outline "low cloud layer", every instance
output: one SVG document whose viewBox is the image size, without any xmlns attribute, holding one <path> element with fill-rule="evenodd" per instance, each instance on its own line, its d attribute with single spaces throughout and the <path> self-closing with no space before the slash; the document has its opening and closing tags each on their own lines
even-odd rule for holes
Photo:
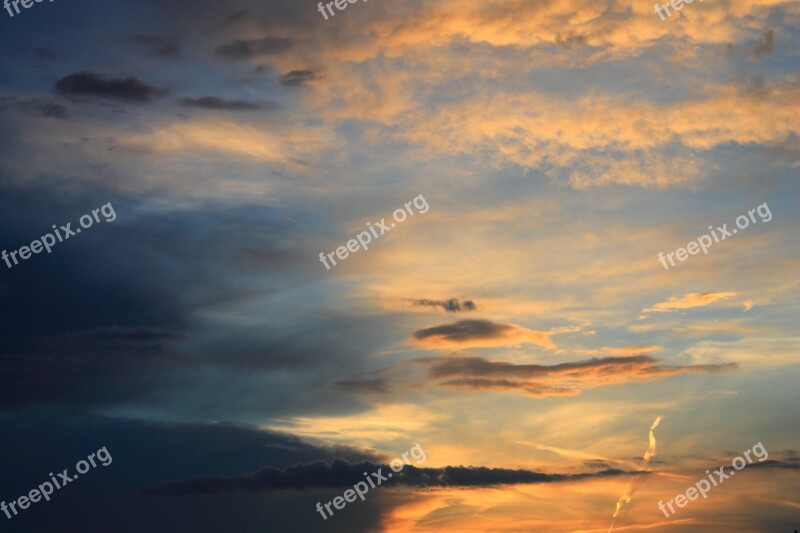
<svg viewBox="0 0 800 533">
<path fill-rule="evenodd" d="M 381 469 L 384 476 L 391 471 L 389 466 L 369 462 L 351 463 L 337 458 L 332 462 L 319 461 L 294 465 L 284 469 L 264 468 L 249 475 L 205 477 L 170 482 L 144 491 L 147 495 L 170 495 L 215 494 L 234 491 L 262 491 L 280 489 L 338 488 L 352 487 L 356 483 L 363 480 L 363 472 L 376 472 Z M 626 474 L 623 470 L 609 469 L 598 472 L 568 475 L 562 474 L 548 474 L 530 470 L 477 467 L 451 466 L 440 468 L 421 468 L 407 464 L 400 473 L 394 473 L 389 485 L 402 485 L 416 487 L 477 487 L 498 485 L 558 482 L 589 477 L 604 477 Z"/>
<path fill-rule="evenodd" d="M 515 364 L 504 362 L 495 362 L 476 357 L 462 357 L 421 361 L 428 366 L 428 375 L 440 385 L 468 390 L 500 390 L 515 391 L 533 397 L 572 395 L 578 394 L 584 389 L 630 382 L 661 379 L 682 374 L 697 373 L 715 374 L 735 370 L 738 366 L 732 363 L 701 365 L 666 366 L 656 359 L 645 355 L 627 357 L 592 358 L 588 360 L 550 365 L 526 364 Z"/>
</svg>

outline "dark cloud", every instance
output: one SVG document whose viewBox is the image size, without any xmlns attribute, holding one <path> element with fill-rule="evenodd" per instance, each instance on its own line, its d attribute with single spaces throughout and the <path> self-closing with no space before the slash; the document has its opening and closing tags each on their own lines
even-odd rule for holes
<svg viewBox="0 0 800 533">
<path fill-rule="evenodd" d="M 613 370 L 635 369 L 644 373 L 655 373 L 685 369 L 696 369 L 707 372 L 726 371 L 736 367 L 736 364 L 704 365 L 668 367 L 661 366 L 659 361 L 652 357 L 644 355 L 639 356 L 594 358 L 588 360 L 550 365 L 526 364 L 521 365 L 503 362 L 494 362 L 483 358 L 473 357 L 462 357 L 437 360 L 431 366 L 431 374 L 435 377 L 441 377 L 459 375 L 470 375 L 477 376 L 498 375 L 528 377 L 535 377 L 562 374 L 568 374 L 574 376 L 581 372 L 592 372 L 607 373 Z"/>
<path fill-rule="evenodd" d="M 46 102 L 40 107 L 42 116 L 61 118 L 66 116 L 67 112 L 66 107 L 60 104 L 52 102 Z"/>
<path fill-rule="evenodd" d="M 36 58 L 41 61 L 44 61 L 56 58 L 58 54 L 54 51 L 48 48 L 42 47 L 36 47 L 35 50 Z"/>
<path fill-rule="evenodd" d="M 506 324 L 495 323 L 487 320 L 464 320 L 451 324 L 437 326 L 417 331 L 413 335 L 415 339 L 422 340 L 431 337 L 439 337 L 451 341 L 464 341 L 477 339 L 496 338 L 501 337 L 514 327 Z"/>
<path fill-rule="evenodd" d="M 40 99 L 20 99 L 16 97 L 0 97 L 0 111 L 4 110 L 7 106 L 15 106 L 25 112 L 36 115 L 46 117 L 63 118 L 67 116 L 67 108 L 63 105 L 52 101 Z"/>
<path fill-rule="evenodd" d="M 769 30 L 760 37 L 756 47 L 752 53 L 757 57 L 761 57 L 770 53 L 774 50 L 775 43 L 774 34 L 774 30 Z"/>
<path fill-rule="evenodd" d="M 412 300 L 413 304 L 419 306 L 440 307 L 448 312 L 452 312 L 473 311 L 478 309 L 472 300 L 466 300 L 462 303 L 457 298 L 452 298 L 447 300 L 440 300 L 418 299 Z"/>
<path fill-rule="evenodd" d="M 571 49 L 587 45 L 587 40 L 585 35 L 578 34 L 573 31 L 568 32 L 564 37 L 558 32 L 555 39 L 555 45 Z"/>
<path fill-rule="evenodd" d="M 181 105 L 188 107 L 193 107 L 214 110 L 226 110 L 237 111 L 258 110 L 263 109 L 261 105 L 244 101 L 236 100 L 226 100 L 212 96 L 197 98 L 185 98 L 181 100 Z"/>
<path fill-rule="evenodd" d="M 794 459 L 788 458 L 784 461 L 768 459 L 762 462 L 757 460 L 752 463 L 747 465 L 747 468 L 759 467 L 760 468 L 777 468 L 789 470 L 796 470 L 800 471 L 800 464 Z"/>
<path fill-rule="evenodd" d="M 101 223 L 10 269 L 0 263 L 0 404 L 21 408 L 53 403 L 85 408 L 110 408 L 119 404 L 157 406 L 156 411 L 187 419 L 225 419 L 233 411 L 241 421 L 252 417 L 351 413 L 368 408 L 360 390 L 332 384 L 378 370 L 381 364 L 369 357 L 383 346 L 389 319 L 338 311 L 334 308 L 307 310 L 290 318 L 272 295 L 301 290 L 318 274 L 296 229 L 295 216 L 282 209 L 259 206 L 220 207 L 153 214 L 139 209 L 141 201 L 98 186 L 77 182 L 64 189 L 33 180 L 29 188 L 10 187 L 8 178 L 0 179 L 0 250 L 13 251 L 52 230 L 50 225 L 71 223 L 74 231 L 80 215 L 111 201 L 118 219 Z M 254 327 L 246 320 L 218 320 L 210 317 L 243 317 L 257 305 L 264 322 Z M 280 258 L 270 262 L 252 257 Z"/>
<path fill-rule="evenodd" d="M 121 79 L 105 78 L 89 72 L 78 72 L 64 77 L 56 82 L 56 89 L 63 94 L 70 95 L 88 95 L 138 103 L 147 103 L 151 97 L 163 91 L 146 84 L 132 76 Z"/>
<path fill-rule="evenodd" d="M 247 491 L 252 492 L 284 489 L 335 488 L 351 487 L 356 483 L 364 479 L 363 472 L 373 473 L 381 469 L 384 476 L 391 471 L 389 465 L 372 463 L 368 461 L 353 463 L 340 459 L 331 462 L 319 461 L 294 465 L 283 469 L 263 468 L 251 474 L 225 477 L 219 476 L 173 481 L 145 490 L 147 495 L 171 495 L 216 494 L 237 491 Z M 512 484 L 548 483 L 593 477 L 601 477 L 623 475 L 629 472 L 613 469 L 597 472 L 568 475 L 562 474 L 547 474 L 535 471 L 480 467 L 450 466 L 439 468 L 421 468 L 407 464 L 400 473 L 393 473 L 393 478 L 387 483 L 415 487 L 436 487 L 440 486 L 477 487 Z"/>
<path fill-rule="evenodd" d="M 319 77 L 315 74 L 313 70 L 303 69 L 305 70 L 293 70 L 281 76 L 280 81 L 282 85 L 290 86 L 294 87 L 305 86 L 307 82 L 319 79 Z"/>
<path fill-rule="evenodd" d="M 178 37 L 169 35 L 134 34 L 130 37 L 130 41 L 144 48 L 148 55 L 160 57 L 171 58 L 180 56 L 180 46 Z"/>
<path fill-rule="evenodd" d="M 390 389 L 388 380 L 381 378 L 375 378 L 373 379 L 353 379 L 336 382 L 334 385 L 353 392 L 366 393 L 386 394 L 390 392 Z"/>
<path fill-rule="evenodd" d="M 288 38 L 265 37 L 265 38 L 250 40 L 235 40 L 231 43 L 219 46 L 215 49 L 215 53 L 219 56 L 230 59 L 236 60 L 247 59 L 264 55 L 270 55 L 283 53 L 287 51 L 292 47 L 293 43 L 292 39 Z"/>
<path fill-rule="evenodd" d="M 241 10 L 230 15 L 225 19 L 228 24 L 234 24 L 242 21 L 249 17 L 249 13 L 247 10 Z"/>
<path fill-rule="evenodd" d="M 10 413 L 0 408 L 0 420 L 5 435 L 15 436 L 4 441 L 0 462 L 0 492 L 5 500 L 24 494 L 49 478 L 46 474 L 68 468 L 73 474 L 76 461 L 105 446 L 113 460 L 110 465 L 93 469 L 66 490 L 58 491 L 47 505 L 40 504 L 10 521 L 1 513 L 4 533 L 51 531 L 56 523 L 59 533 L 80 533 L 103 530 L 97 524 L 112 524 L 114 533 L 138 533 L 142 531 L 191 531 L 195 532 L 254 531 L 266 524 L 274 531 L 316 531 L 322 518 L 313 512 L 315 501 L 332 499 L 324 490 L 287 491 L 271 494 L 244 494 L 218 495 L 213 498 L 189 496 L 167 502 L 138 494 L 142 490 L 171 480 L 204 476 L 227 476 L 254 471 L 266 465 L 281 469 L 300 463 L 343 459 L 354 464 L 365 461 L 375 463 L 386 459 L 373 453 L 344 446 L 330 447 L 303 441 L 293 436 L 259 429 L 248 425 L 224 423 L 170 423 L 84 415 L 48 408 Z M 378 498 L 339 525 L 326 526 L 326 530 L 344 533 L 377 531 L 380 519 L 389 505 Z"/>
</svg>

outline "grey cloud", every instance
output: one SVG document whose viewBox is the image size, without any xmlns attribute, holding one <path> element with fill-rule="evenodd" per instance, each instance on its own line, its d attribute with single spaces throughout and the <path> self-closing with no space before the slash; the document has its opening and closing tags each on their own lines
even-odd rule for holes
<svg viewBox="0 0 800 533">
<path fill-rule="evenodd" d="M 123 79 L 106 78 L 89 72 L 78 72 L 64 77 L 57 81 L 56 89 L 63 94 L 70 95 L 89 95 L 137 103 L 147 103 L 151 97 L 163 91 L 144 83 L 133 76 L 129 76 Z"/>
<path fill-rule="evenodd" d="M 35 50 L 36 58 L 41 61 L 44 61 L 56 58 L 58 54 L 54 51 L 48 48 L 44 47 L 36 47 Z"/>
<path fill-rule="evenodd" d="M 24 112 L 40 116 L 46 117 L 63 118 L 67 116 L 67 108 L 63 105 L 52 101 L 40 99 L 20 99 L 16 97 L 0 97 L 0 112 L 8 105 L 14 105 Z"/>
<path fill-rule="evenodd" d="M 431 337 L 440 337 L 452 341 L 463 341 L 475 339 L 493 338 L 500 337 L 513 327 L 505 324 L 496 323 L 486 320 L 463 320 L 455 323 L 438 326 L 416 331 L 413 337 L 419 340 Z"/>
<path fill-rule="evenodd" d="M 199 98 L 185 98 L 180 101 L 183 106 L 215 110 L 224 110 L 239 111 L 258 110 L 263 109 L 261 105 L 249 102 L 238 100 L 226 100 L 213 96 L 208 96 Z"/>
<path fill-rule="evenodd" d="M 180 46 L 178 37 L 169 35 L 138 34 L 134 34 L 130 37 L 130 41 L 140 46 L 150 55 L 159 57 L 172 58 L 180 56 Z"/>
<path fill-rule="evenodd" d="M 457 298 L 450 298 L 452 299 L 444 300 L 416 299 L 411 301 L 415 304 L 413 305 L 435 307 L 440 307 L 448 312 L 452 312 L 473 311 L 477 309 L 475 303 L 471 300 L 464 300 L 462 304 Z"/>
<path fill-rule="evenodd" d="M 225 19 L 227 23 L 234 24 L 232 23 L 237 23 L 249 17 L 249 12 L 246 10 L 242 10 L 231 14 Z"/>
<path fill-rule="evenodd" d="M 761 57 L 770 53 L 774 50 L 775 43 L 774 34 L 774 30 L 769 30 L 760 37 L 757 45 L 753 52 L 756 57 Z"/>
<path fill-rule="evenodd" d="M 435 377 L 462 376 L 473 376 L 482 377 L 493 375 L 528 377 L 537 377 L 562 374 L 568 374 L 574 377 L 579 373 L 603 373 L 627 370 L 647 374 L 694 369 L 700 371 L 713 372 L 730 370 L 736 368 L 735 364 L 680 366 L 670 367 L 661 365 L 657 359 L 649 356 L 641 355 L 637 356 L 594 358 L 588 360 L 550 365 L 526 364 L 515 364 L 504 362 L 496 362 L 477 357 L 463 357 L 433 360 L 430 369 L 431 375 Z"/>
<path fill-rule="evenodd" d="M 144 493 L 150 495 L 169 495 L 216 494 L 237 491 L 253 492 L 284 489 L 337 488 L 351 487 L 357 482 L 363 480 L 363 472 L 377 472 L 379 468 L 385 473 L 391 470 L 388 465 L 376 464 L 368 461 L 353 463 L 339 459 L 329 462 L 319 461 L 294 465 L 281 470 L 269 466 L 248 475 L 204 477 L 170 482 L 148 489 Z M 547 483 L 594 477 L 616 476 L 629 473 L 621 470 L 610 469 L 598 472 L 567 475 L 563 474 L 548 474 L 529 470 L 479 467 L 449 466 L 441 468 L 421 468 L 407 464 L 401 472 L 393 474 L 393 478 L 387 483 L 415 487 L 458 486 L 475 487 L 514 484 Z"/>
<path fill-rule="evenodd" d="M 307 82 L 316 80 L 320 78 L 311 70 L 306 69 L 302 70 L 293 70 L 281 76 L 280 81 L 282 85 L 290 86 L 294 87 L 305 86 Z"/>
<path fill-rule="evenodd" d="M 372 379 L 353 379 L 336 382 L 334 385 L 349 391 L 363 393 L 369 393 L 386 394 L 390 392 L 390 389 L 388 380 L 381 378 L 376 378 Z"/>
<path fill-rule="evenodd" d="M 260 39 L 246 40 L 235 40 L 231 43 L 219 46 L 215 49 L 215 53 L 219 56 L 229 59 L 236 60 L 247 59 L 264 55 L 280 54 L 286 52 L 292 47 L 293 43 L 292 39 L 288 38 L 265 37 Z"/>
</svg>

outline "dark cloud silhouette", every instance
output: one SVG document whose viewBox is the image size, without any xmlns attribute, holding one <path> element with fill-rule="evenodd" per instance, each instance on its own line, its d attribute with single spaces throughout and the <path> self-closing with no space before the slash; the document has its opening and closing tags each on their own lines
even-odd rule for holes
<svg viewBox="0 0 800 533">
<path fill-rule="evenodd" d="M 144 48 L 148 55 L 167 58 L 172 58 L 180 56 L 180 46 L 178 37 L 169 35 L 137 34 L 133 34 L 130 38 L 130 41 Z"/>
<path fill-rule="evenodd" d="M 179 531 L 210 532 L 231 530 L 231 510 L 235 507 L 238 523 L 234 530 L 244 531 L 268 524 L 272 531 L 316 531 L 320 517 L 309 511 L 320 498 L 331 499 L 324 489 L 301 491 L 283 491 L 272 495 L 240 493 L 215 496 L 211 505 L 208 496 L 187 497 L 164 504 L 137 492 L 170 480 L 206 476 L 225 476 L 254 471 L 266 465 L 281 469 L 300 463 L 341 458 L 354 464 L 362 461 L 381 462 L 386 457 L 344 446 L 329 447 L 306 442 L 293 436 L 264 430 L 248 425 L 225 423 L 172 423 L 83 415 L 50 406 L 46 409 L 29 409 L 12 414 L 0 409 L 4 433 L 15 437 L 5 440 L 0 458 L 0 494 L 18 496 L 45 481 L 47 472 L 59 472 L 68 466 L 73 474 L 75 462 L 104 445 L 114 460 L 108 467 L 99 467 L 49 502 L 45 512 L 28 513 L 9 522 L 1 513 L 5 532 L 52 531 L 55 522 L 60 533 L 82 533 L 99 530 L 98 524 L 113 524 L 114 533 L 138 533 L 142 531 Z M 378 523 L 391 504 L 376 499 L 339 526 L 325 529 L 338 533 L 379 531 Z"/>
<path fill-rule="evenodd" d="M 147 103 L 151 97 L 163 91 L 144 83 L 132 76 L 121 79 L 104 78 L 98 75 L 87 72 L 78 72 L 64 77 L 56 82 L 56 89 L 63 94 L 70 95 L 88 95 L 138 103 Z"/>
<path fill-rule="evenodd" d="M 304 70 L 293 70 L 281 76 L 280 81 L 282 85 L 290 86 L 294 87 L 305 86 L 307 82 L 319 79 L 319 77 L 311 70 L 306 69 Z"/>
<path fill-rule="evenodd" d="M 472 300 L 464 300 L 462 304 L 459 299 L 451 298 L 452 299 L 444 300 L 416 299 L 411 301 L 415 304 L 413 305 L 435 307 L 440 307 L 448 312 L 460 312 L 473 311 L 478 309 Z"/>
<path fill-rule="evenodd" d="M 215 53 L 219 56 L 229 59 L 236 60 L 246 59 L 266 55 L 280 54 L 287 51 L 292 47 L 293 43 L 292 39 L 286 38 L 265 37 L 265 38 L 250 40 L 235 40 L 231 43 L 219 46 L 215 49 Z"/>
<path fill-rule="evenodd" d="M 170 482 L 142 491 L 149 495 L 171 495 L 216 494 L 235 491 L 247 491 L 251 492 L 286 489 L 339 488 L 351 487 L 363 479 L 363 472 L 376 472 L 381 468 L 383 475 L 392 471 L 388 465 L 366 461 L 353 463 L 340 459 L 331 462 L 319 461 L 294 465 L 283 469 L 267 467 L 248 475 L 204 477 Z M 603 477 L 629 474 L 623 470 L 610 469 L 598 472 L 575 474 L 547 474 L 529 470 L 479 467 L 449 466 L 441 468 L 421 468 L 407 464 L 400 473 L 393 473 L 393 478 L 385 483 L 415 487 L 458 486 L 463 487 L 478 487 L 511 484 L 549 483 L 591 477 Z"/>
<path fill-rule="evenodd" d="M 464 320 L 451 324 L 437 326 L 417 331 L 413 334 L 415 339 L 422 340 L 431 337 L 441 337 L 447 340 L 454 341 L 463 341 L 475 339 L 494 338 L 501 337 L 514 327 L 506 324 L 495 323 L 487 320 Z"/>
<path fill-rule="evenodd" d="M 185 98 L 180 101 L 183 106 L 192 107 L 215 110 L 224 110 L 239 111 L 258 110 L 263 109 L 261 105 L 244 101 L 236 100 L 226 100 L 212 96 L 197 98 Z"/>
<path fill-rule="evenodd" d="M 757 57 L 761 57 L 770 53 L 774 50 L 775 43 L 774 34 L 774 30 L 769 30 L 760 37 L 756 47 L 752 53 Z"/>
</svg>

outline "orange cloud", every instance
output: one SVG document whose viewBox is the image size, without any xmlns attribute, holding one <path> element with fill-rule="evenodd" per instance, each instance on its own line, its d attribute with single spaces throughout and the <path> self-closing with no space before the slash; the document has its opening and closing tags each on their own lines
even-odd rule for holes
<svg viewBox="0 0 800 533">
<path fill-rule="evenodd" d="M 704 293 L 689 293 L 682 297 L 671 297 L 666 301 L 658 303 L 652 307 L 643 309 L 639 319 L 647 318 L 651 313 L 658 312 L 669 312 L 676 309 L 685 309 L 705 306 L 738 295 L 734 292 L 708 292 Z"/>
<path fill-rule="evenodd" d="M 616 348 L 604 347 L 603 350 L 616 355 L 625 356 L 643 354 L 662 350 L 664 346 L 653 345 L 648 346 L 642 346 L 622 347 Z"/>
</svg>

